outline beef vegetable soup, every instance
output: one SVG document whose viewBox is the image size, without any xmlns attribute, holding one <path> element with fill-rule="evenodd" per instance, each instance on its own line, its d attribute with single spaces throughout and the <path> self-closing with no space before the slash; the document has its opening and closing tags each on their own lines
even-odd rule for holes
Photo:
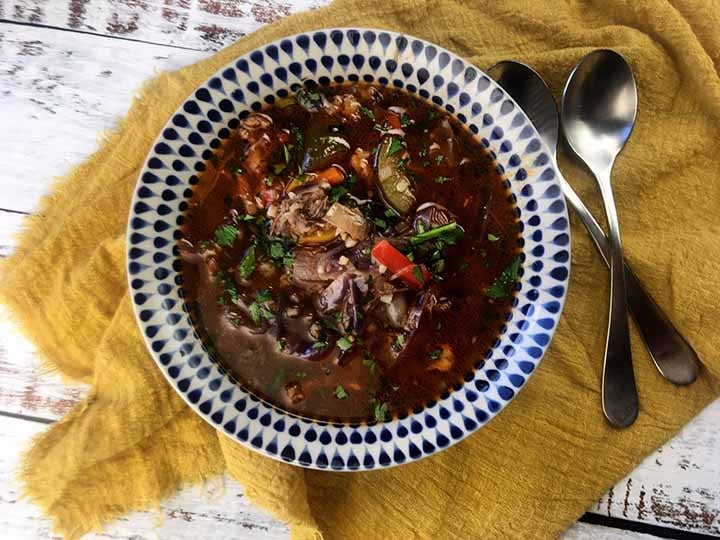
<svg viewBox="0 0 720 540">
<path fill-rule="evenodd" d="M 307 417 L 342 421 L 385 420 L 418 408 L 444 394 L 471 372 L 497 338 L 509 312 L 520 263 L 519 226 L 511 196 L 489 153 L 461 124 L 436 107 L 402 91 L 372 85 L 358 84 L 302 89 L 294 96 L 279 98 L 265 112 L 246 115 L 208 161 L 189 203 L 180 244 L 184 293 L 199 333 L 220 362 L 251 392 L 285 410 Z"/>
</svg>

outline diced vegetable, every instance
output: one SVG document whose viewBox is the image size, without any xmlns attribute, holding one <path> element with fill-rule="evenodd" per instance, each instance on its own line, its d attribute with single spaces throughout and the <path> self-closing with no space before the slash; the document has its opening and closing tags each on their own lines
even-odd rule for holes
<svg viewBox="0 0 720 540">
<path fill-rule="evenodd" d="M 332 164 L 342 160 L 350 150 L 350 145 L 348 141 L 341 137 L 333 135 L 324 135 L 312 138 L 308 138 L 305 152 L 302 163 L 302 170 L 305 172 L 311 172 L 321 170 L 327 168 Z"/>
<path fill-rule="evenodd" d="M 345 174 L 339 166 L 333 166 L 319 172 L 316 177 L 316 182 L 327 182 L 333 185 L 337 185 L 342 183 L 345 179 Z"/>
<path fill-rule="evenodd" d="M 395 137 L 385 137 L 377 150 L 376 164 L 381 195 L 386 204 L 401 214 L 407 214 L 415 204 L 416 200 L 409 178 L 403 173 L 401 154 L 398 149 L 399 139 Z"/>
<path fill-rule="evenodd" d="M 431 274 L 423 264 L 416 265 L 411 263 L 411 264 L 401 269 L 392 276 L 402 280 L 404 282 L 409 286 L 416 289 L 422 289 L 430 282 Z"/>
<path fill-rule="evenodd" d="M 387 117 L 387 121 L 390 127 L 394 129 L 400 129 L 402 125 L 401 120 L 399 116 L 393 113 L 389 113 Z"/>
<path fill-rule="evenodd" d="M 360 211 L 348 207 L 336 202 L 328 210 L 324 218 L 324 220 L 337 228 L 338 230 L 356 240 L 363 240 L 368 237 L 369 229 L 369 225 L 367 221 Z"/>
<path fill-rule="evenodd" d="M 335 238 L 337 233 L 337 229 L 333 226 L 329 226 L 323 228 L 312 234 L 304 237 L 301 237 L 298 241 L 299 244 L 308 245 L 316 245 L 323 244 L 327 243 L 331 241 Z"/>
<path fill-rule="evenodd" d="M 431 277 L 429 272 L 424 265 L 414 265 L 409 259 L 386 240 L 382 240 L 375 245 L 371 252 L 372 257 L 380 264 L 384 265 L 393 275 L 393 277 L 397 277 L 413 288 L 420 289 L 427 285 Z"/>
</svg>

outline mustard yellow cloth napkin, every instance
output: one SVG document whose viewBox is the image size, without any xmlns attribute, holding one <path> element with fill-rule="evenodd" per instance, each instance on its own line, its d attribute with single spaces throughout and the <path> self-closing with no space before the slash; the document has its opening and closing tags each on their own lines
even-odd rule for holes
<svg viewBox="0 0 720 540">
<path fill-rule="evenodd" d="M 608 488 L 718 395 L 720 368 L 720 220 L 720 128 L 720 12 L 711 0 L 558 2 L 528 1 L 482 1 L 338 0 L 330 7 L 288 18 L 243 39 L 209 59 L 176 72 L 162 74 L 144 88 L 128 114 L 98 152 L 59 183 L 22 234 L 17 251 L 2 267 L 1 297 L 50 365 L 69 379 L 92 384 L 88 398 L 36 440 L 25 457 L 22 475 L 27 495 L 51 517 L 57 531 L 72 539 L 132 510 L 147 508 L 181 488 L 227 470 L 245 486 L 249 498 L 291 524 L 293 538 L 549 538 L 559 534 Z M 481 67 L 510 57 L 536 66 L 558 94 L 571 67 L 592 48 L 611 47 L 626 55 L 636 72 L 641 100 L 637 126 L 613 173 L 627 256 L 648 288 L 699 353 L 707 368 L 692 387 L 678 389 L 660 378 L 633 330 L 635 365 L 642 407 L 637 424 L 623 432 L 608 427 L 600 411 L 600 376 L 606 324 L 607 274 L 584 231 L 573 217 L 573 271 L 565 311 L 550 350 L 533 378 L 508 409 L 466 441 L 429 459 L 390 470 L 356 474 L 305 471 L 261 457 L 217 433 L 194 414 L 168 386 L 146 350 L 133 318 L 126 284 L 124 237 L 130 198 L 140 168 L 155 136 L 174 110 L 198 84 L 231 59 L 273 39 L 310 28 L 355 25 L 400 30 L 441 44 Z M 596 189 L 578 169 L 564 163 L 566 175 L 599 214 Z"/>
</svg>

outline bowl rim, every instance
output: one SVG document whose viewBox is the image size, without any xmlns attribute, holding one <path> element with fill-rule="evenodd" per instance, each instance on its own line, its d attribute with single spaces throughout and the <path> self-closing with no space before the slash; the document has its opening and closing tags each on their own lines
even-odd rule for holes
<svg viewBox="0 0 720 540">
<path fill-rule="evenodd" d="M 507 93 L 483 71 L 445 48 L 409 34 L 373 28 L 345 27 L 315 29 L 280 38 L 243 54 L 217 70 L 202 83 L 181 103 L 155 139 L 139 174 L 131 202 L 127 230 L 127 270 L 135 317 L 151 356 L 169 383 L 193 410 L 219 431 L 251 449 L 278 460 L 304 467 L 337 471 L 357 471 L 386 468 L 422 459 L 454 445 L 479 429 L 502 411 L 524 386 L 544 356 L 562 313 L 569 279 L 571 246 L 567 209 L 559 187 L 559 173 L 549 150 L 523 111 Z M 286 69 L 299 54 L 304 61 L 314 60 L 317 67 L 329 53 L 318 59 L 308 52 L 334 42 L 339 37 L 332 67 L 344 55 L 348 57 L 346 82 L 351 82 L 351 74 L 361 75 L 366 65 L 353 71 L 358 46 L 371 52 L 383 36 L 387 36 L 385 50 L 394 46 L 395 57 L 383 57 L 381 67 L 387 67 L 389 61 L 395 61 L 395 81 L 388 77 L 388 87 L 400 80 L 403 87 L 415 96 L 428 101 L 457 119 L 466 127 L 475 125 L 472 135 L 479 140 L 499 163 L 499 155 L 509 153 L 507 163 L 513 163 L 512 141 L 519 144 L 518 133 L 529 141 L 522 158 L 502 171 L 518 207 L 522 239 L 521 270 L 510 317 L 482 364 L 473 371 L 474 377 L 421 410 L 386 422 L 370 424 L 337 423 L 300 417 L 243 391 L 233 376 L 213 360 L 201 342 L 201 351 L 194 351 L 199 340 L 196 332 L 188 333 L 186 328 L 176 328 L 182 320 L 177 303 L 188 319 L 182 296 L 182 284 L 177 281 L 178 269 L 168 270 L 168 249 L 174 249 L 177 238 L 167 232 L 175 234 L 180 225 L 177 221 L 184 212 L 182 205 L 190 185 L 181 181 L 179 187 L 185 187 L 184 196 L 168 214 L 176 216 L 176 224 L 158 232 L 158 219 L 152 224 L 141 217 L 146 211 L 156 215 L 159 208 L 171 204 L 166 198 L 173 196 L 173 189 L 166 189 L 159 196 L 151 185 L 159 182 L 153 158 L 164 164 L 159 151 L 162 144 L 171 149 L 166 134 L 181 128 L 173 121 L 198 107 L 206 118 L 208 107 L 197 101 L 201 89 L 212 95 L 214 81 L 220 81 L 220 87 L 229 82 L 229 72 L 235 73 L 236 88 L 249 94 L 248 87 L 253 83 L 263 91 L 257 80 L 269 72 L 263 64 L 291 46 L 285 66 L 287 76 L 296 84 L 302 83 L 305 77 L 291 77 Z M 483 126 L 478 128 L 467 115 L 458 112 L 479 103 Z M 149 315 L 145 303 L 162 306 L 154 311 L 168 316 L 161 325 L 150 324 L 158 313 Z M 168 276 L 175 278 L 176 296 L 164 297 L 159 288 L 169 284 Z M 462 73 L 465 83 L 462 94 L 456 92 L 451 96 L 447 90 Z M 196 371 L 184 389 L 178 376 L 186 366 Z M 409 62 L 409 53 L 425 56 L 427 64 L 414 65 Z M 179 159 L 174 161 L 171 173 L 165 180 L 166 187 L 170 179 L 184 176 L 174 167 Z M 159 236 L 139 241 L 151 224 Z M 470 94 L 470 102 L 461 107 L 453 106 L 463 94 Z M 435 85 L 435 92 L 428 92 L 427 98 L 420 94 L 429 80 Z M 540 305 L 553 307 L 540 320 L 534 311 L 543 309 Z M 514 137 L 504 136 L 500 123 L 513 129 Z M 543 238 L 546 231 L 557 234 L 551 245 Z M 539 288 L 545 278 L 556 284 L 548 290 Z M 158 250 L 151 257 L 146 245 L 150 239 Z M 226 420 L 224 412 L 233 403 L 233 420 Z M 165 352 L 168 341 L 179 346 L 173 353 Z M 228 380 L 232 385 L 231 399 L 224 400 Z M 159 199 L 157 208 L 146 210 L 150 199 Z M 535 197 L 533 189 L 548 186 L 542 196 Z M 149 288 L 162 280 L 158 288 L 159 299 Z M 543 267 L 549 258 L 555 266 L 550 272 Z M 516 315 L 524 317 L 519 328 L 513 319 Z M 437 76 L 447 99 L 440 97 Z M 227 126 L 229 120 L 222 115 L 218 124 Z M 552 224 L 542 222 L 550 219 L 549 208 L 555 216 Z M 453 78 L 445 82 L 442 73 L 452 73 Z M 201 370 L 210 370 L 203 379 L 198 383 Z M 544 254 L 548 247 L 555 251 L 551 258 Z M 512 323 L 518 331 L 511 334 L 507 323 Z M 421 83 L 420 71 L 424 69 L 428 76 Z M 155 279 L 142 279 L 150 270 Z M 176 323 L 169 322 L 172 315 L 180 315 Z M 225 378 L 214 390 L 212 385 L 220 378 Z M 198 135 L 198 124 L 188 131 Z M 159 262 L 155 260 L 156 253 L 166 257 Z M 468 92 L 472 84 L 478 87 L 475 93 Z M 538 226 L 529 224 L 535 216 L 538 220 Z M 495 353 L 502 345 L 503 351 L 499 358 Z M 350 58 L 350 46 L 354 46 L 355 55 Z M 257 101 L 242 110 L 252 110 Z M 522 347 L 527 336 L 530 347 Z M 235 401 L 235 392 L 240 392 L 242 397 Z M 193 341 L 192 347 L 186 347 L 188 338 Z M 503 149 L 504 143 L 510 143 L 510 150 Z M 284 65 L 278 59 L 276 71 Z M 278 94 L 270 84 L 272 92 L 263 95 Z M 240 116 L 233 107 L 233 118 Z M 538 211 L 539 205 L 544 205 L 545 211 Z M 527 205 L 521 210 L 519 200 Z M 209 397 L 201 399 L 206 389 Z M 285 89 L 292 92 L 288 81 Z M 535 158 L 529 167 L 530 155 Z M 165 243 L 158 247 L 158 238 Z M 193 393 L 199 391 L 199 396 L 196 400 Z M 431 71 L 434 64 L 439 71 Z M 497 108 L 499 113 L 490 115 Z M 175 327 L 175 334 L 168 334 Z"/>
</svg>

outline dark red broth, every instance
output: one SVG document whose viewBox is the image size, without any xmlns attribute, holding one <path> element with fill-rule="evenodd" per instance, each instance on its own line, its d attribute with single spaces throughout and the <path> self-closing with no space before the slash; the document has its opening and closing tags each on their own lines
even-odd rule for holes
<svg viewBox="0 0 720 540">
<path fill-rule="evenodd" d="M 190 201 L 180 243 L 184 292 L 194 321 L 208 347 L 245 388 L 282 409 L 307 417 L 347 421 L 384 420 L 419 407 L 463 380 L 492 345 L 510 309 L 519 263 L 519 226 L 508 188 L 487 151 L 464 127 L 441 110 L 402 91 L 368 85 L 338 86 L 301 91 L 241 120 L 239 126 L 209 160 Z"/>
</svg>

